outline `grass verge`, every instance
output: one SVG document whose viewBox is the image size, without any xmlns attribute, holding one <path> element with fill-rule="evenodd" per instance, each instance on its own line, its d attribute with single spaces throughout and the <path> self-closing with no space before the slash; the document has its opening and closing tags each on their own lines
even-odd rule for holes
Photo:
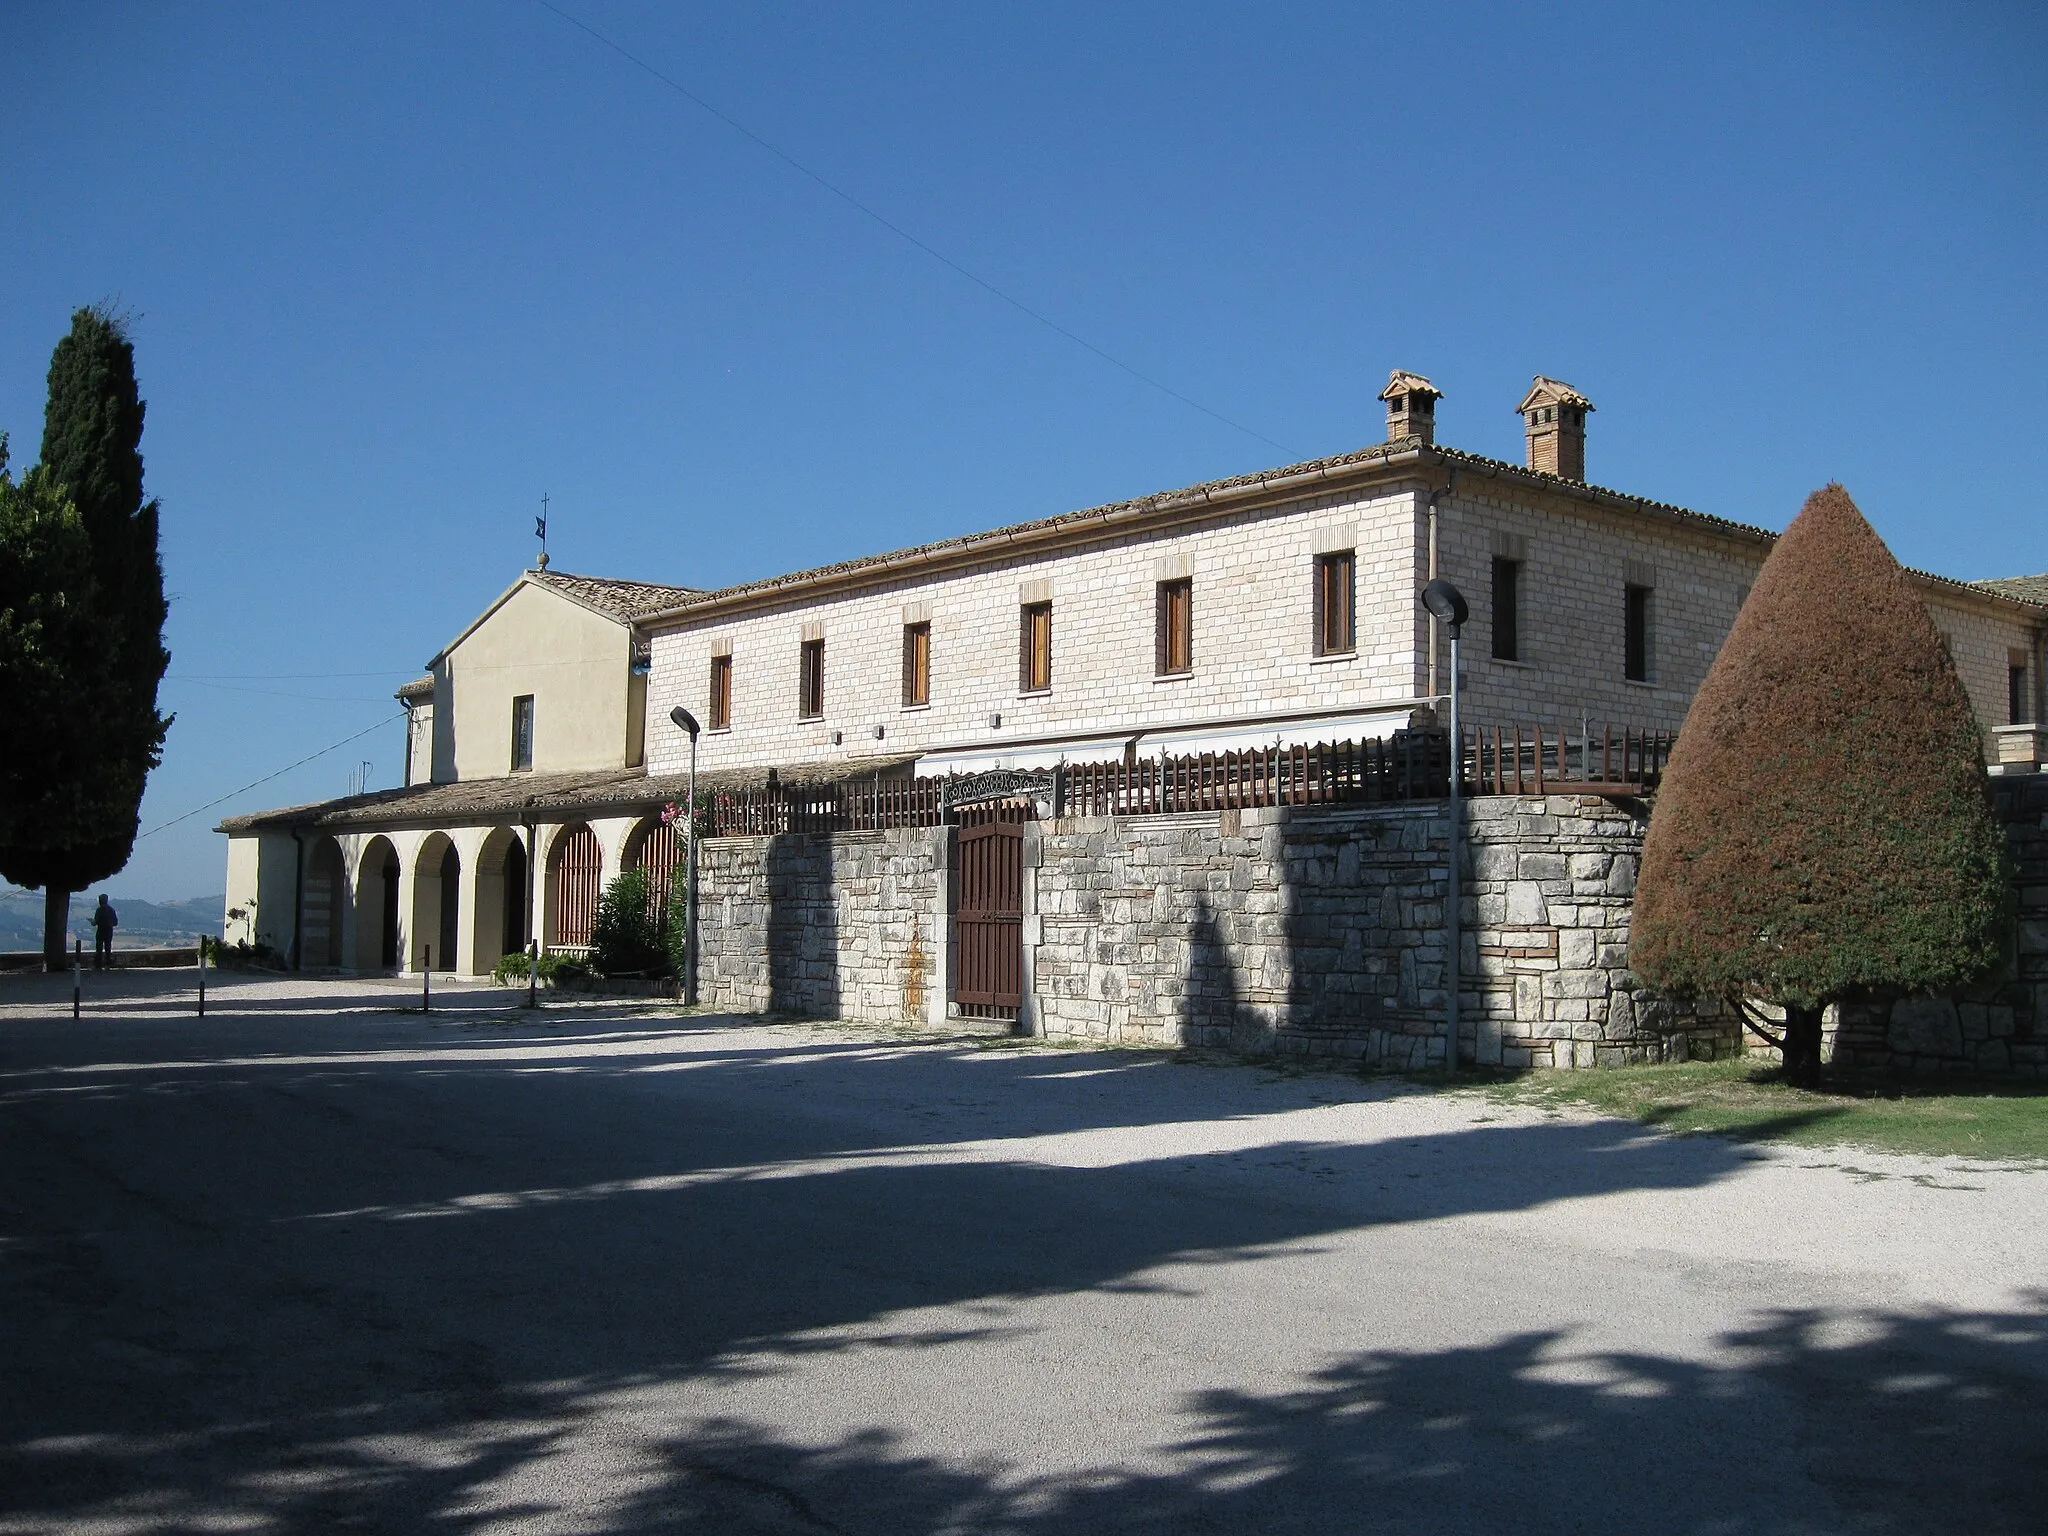
<svg viewBox="0 0 2048 1536">
<path fill-rule="evenodd" d="M 1881 1074 L 1830 1074 L 1819 1091 L 1804 1091 L 1783 1082 L 1775 1066 L 1737 1058 L 1720 1062 L 1524 1073 L 1487 1083 L 1481 1091 L 1499 1100 L 1541 1107 L 1581 1106 L 1676 1133 L 1700 1133 L 1809 1146 L 1854 1146 L 1893 1152 L 1999 1160 L 2048 1161 L 2048 1081 Z"/>
</svg>

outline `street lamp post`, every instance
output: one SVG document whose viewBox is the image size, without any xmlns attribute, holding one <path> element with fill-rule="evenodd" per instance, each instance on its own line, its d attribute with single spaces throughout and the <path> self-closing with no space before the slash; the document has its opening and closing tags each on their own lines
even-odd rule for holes
<svg viewBox="0 0 2048 1536">
<path fill-rule="evenodd" d="M 1450 645 L 1449 727 L 1450 747 L 1450 773 L 1448 811 L 1447 941 L 1448 947 L 1445 1070 L 1454 1073 L 1458 1064 L 1459 1006 L 1462 977 L 1460 891 L 1462 740 L 1460 713 L 1460 638 L 1462 626 L 1469 617 L 1469 605 L 1455 586 L 1440 578 L 1431 580 L 1422 588 L 1421 603 L 1433 617 L 1447 623 Z"/>
<path fill-rule="evenodd" d="M 686 868 L 687 872 L 685 956 L 683 983 L 683 1001 L 686 1006 L 698 1003 L 698 860 L 696 814 L 696 776 L 699 723 L 685 708 L 678 706 L 671 711 L 671 721 L 689 734 L 690 760 L 686 817 L 688 827 Z"/>
</svg>

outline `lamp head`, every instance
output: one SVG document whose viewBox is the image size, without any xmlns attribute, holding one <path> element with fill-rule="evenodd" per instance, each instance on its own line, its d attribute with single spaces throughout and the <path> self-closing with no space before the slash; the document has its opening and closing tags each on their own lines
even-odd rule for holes
<svg viewBox="0 0 2048 1536">
<path fill-rule="evenodd" d="M 1447 623 L 1454 637 L 1469 617 L 1469 605 L 1455 586 L 1442 578 L 1429 580 L 1422 590 L 1420 600 L 1427 611 L 1434 617 Z"/>
<path fill-rule="evenodd" d="M 684 707 L 678 706 L 671 710 L 670 718 L 675 725 L 687 732 L 693 743 L 699 734 L 700 727 L 696 719 Z"/>
</svg>

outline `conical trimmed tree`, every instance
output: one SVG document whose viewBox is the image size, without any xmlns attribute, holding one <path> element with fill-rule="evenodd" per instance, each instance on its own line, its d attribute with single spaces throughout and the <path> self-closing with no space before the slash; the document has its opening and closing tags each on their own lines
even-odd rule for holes
<svg viewBox="0 0 2048 1536">
<path fill-rule="evenodd" d="M 1947 989 L 1972 982 L 2000 964 L 2009 917 L 2003 831 L 1990 798 L 1978 724 L 1948 651 L 1899 564 L 1838 483 L 1814 493 L 1774 548 L 1689 713 L 1658 792 L 1643 851 L 1630 946 L 1631 968 L 1647 986 L 1677 998 L 1722 997 L 1783 1052 L 1787 1077 L 1810 1086 L 1819 1079 L 1823 1010 L 1832 1002 Z M 1786 1021 L 1777 1035 L 1751 1005 L 1760 1001 L 1782 1007 Z"/>
</svg>

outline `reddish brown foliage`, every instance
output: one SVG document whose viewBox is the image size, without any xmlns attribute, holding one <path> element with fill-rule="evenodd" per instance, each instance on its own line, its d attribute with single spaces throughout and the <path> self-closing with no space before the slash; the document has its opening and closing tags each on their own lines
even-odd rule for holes
<svg viewBox="0 0 2048 1536">
<path fill-rule="evenodd" d="M 1832 484 L 1814 494 L 1773 550 L 1690 711 L 1659 790 L 1646 839 L 1629 952 L 1633 968 L 1648 985 L 1675 995 L 1749 995 L 1807 1010 L 1847 996 L 1959 986 L 1995 966 L 2001 954 L 2006 905 L 2002 830 L 1988 796 L 1979 731 L 1954 666 L 1913 586 L 1842 487 Z"/>
</svg>

